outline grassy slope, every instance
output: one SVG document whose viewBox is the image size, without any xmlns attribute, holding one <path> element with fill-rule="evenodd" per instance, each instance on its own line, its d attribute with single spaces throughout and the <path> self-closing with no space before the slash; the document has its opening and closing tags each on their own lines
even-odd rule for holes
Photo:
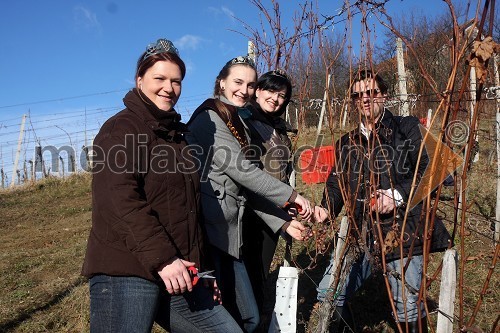
<svg viewBox="0 0 500 333">
<path fill-rule="evenodd" d="M 79 276 L 90 226 L 91 208 L 90 177 L 86 175 L 77 175 L 65 180 L 47 179 L 25 188 L 0 192 L 0 240 L 1 244 L 0 281 L 0 332 L 88 332 L 89 309 L 88 290 L 85 279 Z M 488 223 L 477 215 L 472 215 L 467 224 L 465 274 L 464 316 L 467 320 L 479 297 L 492 257 L 492 242 L 482 235 L 492 236 Z M 383 281 L 376 276 L 359 293 L 352 303 L 358 327 L 370 331 L 393 331 L 386 326 L 389 321 L 389 303 L 385 298 Z M 329 258 L 318 256 L 315 269 L 306 271 L 300 276 L 299 284 L 298 332 L 308 332 L 315 323 L 314 307 L 316 294 L 315 288 Z M 474 211 L 494 216 L 494 166 L 485 163 L 474 167 L 470 180 L 470 196 L 476 203 L 471 206 Z M 490 330 L 500 311 L 498 303 L 500 286 L 498 274 L 494 273 L 483 301 L 475 324 L 486 332 Z M 268 283 L 269 293 L 268 308 L 272 309 L 277 268 L 282 261 L 283 248 L 279 247 Z M 300 243 L 294 243 L 295 264 L 306 267 L 311 260 Z M 318 203 L 322 185 L 304 187 L 299 184 L 299 190 Z M 429 268 L 431 276 L 441 258 L 440 254 L 433 257 Z M 430 296 L 437 300 L 438 280 L 433 283 L 429 291 Z M 447 221 L 453 216 L 448 209 Z M 455 315 L 459 317 L 458 302 Z M 436 313 L 432 317 L 435 328 Z M 154 332 L 162 331 L 155 326 Z"/>
<path fill-rule="evenodd" d="M 85 331 L 88 320 L 88 299 L 85 281 L 79 275 L 90 225 L 91 211 L 90 177 L 86 175 L 77 175 L 65 181 L 49 179 L 21 189 L 11 190 L 0 193 L 0 241 L 2 250 L 0 264 L 0 288 L 3 292 L 0 296 L 0 331 L 31 332 L 47 332 L 51 331 L 66 332 Z"/>
</svg>

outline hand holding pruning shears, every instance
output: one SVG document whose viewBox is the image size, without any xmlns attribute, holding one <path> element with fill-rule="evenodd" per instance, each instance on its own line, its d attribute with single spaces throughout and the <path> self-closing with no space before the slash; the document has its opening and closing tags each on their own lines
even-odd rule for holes
<svg viewBox="0 0 500 333">
<path fill-rule="evenodd" d="M 181 259 L 177 257 L 173 257 L 171 260 L 160 266 L 157 272 L 160 277 L 163 281 L 165 285 L 166 289 L 169 294 L 174 295 L 183 293 L 187 291 L 192 291 L 192 287 L 191 278 L 188 271 L 188 267 L 194 266 L 196 263 Z"/>
<path fill-rule="evenodd" d="M 191 262 L 175 257 L 160 267 L 158 273 L 165 285 L 167 292 L 172 295 L 180 294 L 188 291 L 190 292 L 199 280 L 201 277 L 207 282 L 207 286 L 212 286 L 214 293 L 213 299 L 220 302 L 220 292 L 215 281 L 215 277 L 209 274 L 213 272 L 213 271 L 199 273 L 194 262 Z"/>
<path fill-rule="evenodd" d="M 313 213 L 310 202 L 299 194 L 298 193 L 297 197 L 294 202 L 297 207 L 299 213 L 302 217 L 304 219 L 308 221 L 309 221 L 312 216 Z"/>
<path fill-rule="evenodd" d="M 282 231 L 286 232 L 289 235 L 296 240 L 301 241 L 307 240 L 304 237 L 304 232 L 306 228 L 302 222 L 296 220 L 297 212 L 301 215 L 304 220 L 309 221 L 312 217 L 313 211 L 309 205 L 309 211 L 310 209 L 309 215 L 307 215 L 301 205 L 297 203 L 292 203 L 288 209 L 289 214 L 293 217 L 291 221 L 285 222 L 282 227 Z"/>
<path fill-rule="evenodd" d="M 197 268 L 193 266 L 187 268 L 191 277 L 192 285 L 195 286 L 201 278 L 202 279 L 214 279 L 216 278 L 210 274 L 214 272 L 214 270 L 202 272 L 199 272 Z"/>
<path fill-rule="evenodd" d="M 377 190 L 375 195 L 370 198 L 370 205 L 371 211 L 377 211 L 381 214 L 391 213 L 396 207 L 395 199 L 393 197 L 393 190 Z"/>
</svg>

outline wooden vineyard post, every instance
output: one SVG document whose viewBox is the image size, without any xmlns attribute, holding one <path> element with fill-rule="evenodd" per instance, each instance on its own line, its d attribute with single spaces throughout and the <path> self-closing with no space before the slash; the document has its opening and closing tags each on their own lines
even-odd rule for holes
<svg viewBox="0 0 500 333">
<path fill-rule="evenodd" d="M 403 48 L 401 37 L 396 39 L 397 57 L 397 63 L 399 82 L 399 90 L 401 102 L 400 107 L 399 114 L 402 116 L 409 116 L 409 109 L 407 89 L 407 85 L 405 68 Z"/>
<path fill-rule="evenodd" d="M 497 245 L 500 241 L 500 90 L 496 90 L 496 108 L 497 106 L 496 115 L 496 139 L 497 161 L 497 194 L 496 200 L 495 231 L 494 238 Z M 496 86 L 499 87 L 500 83 L 498 64 L 499 55 L 495 53 L 494 58 L 494 73 Z"/>
<path fill-rule="evenodd" d="M 447 249 L 443 258 L 443 266 L 441 278 L 439 302 L 439 309 L 437 321 L 437 333 L 453 333 L 453 325 L 455 297 L 457 274 L 457 253 L 455 249 Z"/>
<path fill-rule="evenodd" d="M 327 103 L 329 94 L 328 95 L 330 84 L 332 74 L 328 74 L 327 82 L 324 94 L 324 98 L 323 98 L 321 110 L 319 119 L 318 124 L 316 136 L 316 143 L 317 141 L 319 136 L 321 132 L 323 124 L 324 115 L 326 108 Z"/>
<path fill-rule="evenodd" d="M 344 216 L 341 221 L 341 225 L 335 250 L 333 266 L 331 270 L 331 278 L 329 283 L 330 287 L 335 281 L 336 276 L 338 276 L 337 271 L 343 267 L 343 257 L 341 257 L 345 251 L 346 242 L 346 238 L 348 230 L 348 220 L 347 216 Z M 321 333 L 328 332 L 328 328 L 330 320 L 332 313 L 332 303 L 329 299 L 325 299 L 321 305 L 319 309 L 319 317 L 318 324 L 315 330 L 315 333 Z"/>
<path fill-rule="evenodd" d="M 495 234 L 494 238 L 497 245 L 500 241 L 500 114 L 497 110 L 496 117 L 496 139 L 497 161 L 497 188 L 496 199 L 495 230 Z"/>
</svg>

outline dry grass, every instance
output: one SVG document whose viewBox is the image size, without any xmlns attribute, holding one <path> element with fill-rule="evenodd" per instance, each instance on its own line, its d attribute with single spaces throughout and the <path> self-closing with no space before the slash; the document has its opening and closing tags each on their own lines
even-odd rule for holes
<svg viewBox="0 0 500 333">
<path fill-rule="evenodd" d="M 47 179 L 20 189 L 0 192 L 0 204 L 2 208 L 0 212 L 1 229 L 0 238 L 2 249 L 0 264 L 0 288 L 4 291 L 0 296 L 0 331 L 31 332 L 67 332 L 84 331 L 88 321 L 86 288 L 85 281 L 79 274 L 85 249 L 91 217 L 90 190 L 90 177 L 86 175 L 76 175 L 64 181 L 56 179 Z"/>
<path fill-rule="evenodd" d="M 90 175 L 79 174 L 65 180 L 49 179 L 15 190 L 0 191 L 0 241 L 2 245 L 0 265 L 0 287 L 3 292 L 0 296 L 0 332 L 89 332 L 89 310 L 88 287 L 85 279 L 79 276 L 90 226 L 91 208 Z M 474 166 L 470 174 L 469 200 L 473 200 L 470 209 L 472 213 L 466 224 L 465 244 L 463 317 L 466 323 L 479 298 L 493 255 L 492 233 L 489 221 L 483 216 L 494 216 L 496 165 L 491 165 L 492 160 L 482 155 L 483 160 Z M 374 276 L 354 299 L 352 305 L 358 328 L 368 332 L 392 332 L 389 305 L 380 276 Z M 316 269 L 305 271 L 299 281 L 298 332 L 310 332 L 317 320 L 314 310 L 316 295 L 315 287 L 319 281 L 329 258 L 319 256 Z M 499 300 L 500 280 L 494 272 L 474 325 L 489 333 L 500 312 Z M 282 261 L 283 244 L 277 250 L 268 285 L 267 309 L 271 311 L 274 301 L 274 285 L 279 265 Z M 304 186 L 299 178 L 298 189 L 315 202 L 320 201 L 322 185 Z M 294 243 L 293 251 L 297 265 L 305 268 L 311 261 L 302 244 Z M 453 216 L 449 201 L 443 201 L 441 206 L 447 221 L 452 220 Z M 439 277 L 429 288 L 429 297 L 438 300 Z M 442 254 L 436 254 L 432 258 L 429 268 L 429 275 L 433 274 L 441 259 Z M 432 313 L 431 318 L 434 328 L 437 315 Z M 460 315 L 458 300 L 454 314 Z M 330 144 L 330 139 L 326 138 L 323 144 Z M 314 136 L 314 130 L 310 130 L 309 136 Z M 153 332 L 162 332 L 156 326 Z M 457 237 L 457 250 L 461 238 Z"/>
</svg>

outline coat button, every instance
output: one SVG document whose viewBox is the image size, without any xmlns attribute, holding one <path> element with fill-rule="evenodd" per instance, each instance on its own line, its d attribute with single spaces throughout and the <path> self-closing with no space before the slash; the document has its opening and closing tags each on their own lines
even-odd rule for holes
<svg viewBox="0 0 500 333">
<path fill-rule="evenodd" d="M 218 196 L 220 195 L 220 191 L 219 190 L 215 190 L 214 193 L 217 197 Z"/>
</svg>

